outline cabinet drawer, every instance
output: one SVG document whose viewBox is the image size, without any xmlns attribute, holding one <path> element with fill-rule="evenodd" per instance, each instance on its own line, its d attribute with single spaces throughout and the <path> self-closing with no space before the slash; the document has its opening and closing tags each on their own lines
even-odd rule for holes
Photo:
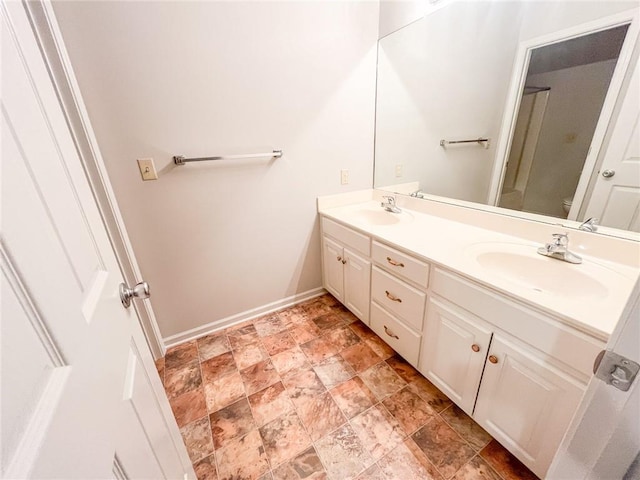
<svg viewBox="0 0 640 480">
<path fill-rule="evenodd" d="M 429 268 L 428 264 L 379 242 L 373 240 L 372 251 L 372 259 L 381 266 L 399 276 L 414 282 L 422 287 L 426 288 L 428 284 Z"/>
<path fill-rule="evenodd" d="M 367 236 L 339 224 L 327 218 L 322 217 L 322 230 L 324 235 L 329 235 L 338 240 L 345 245 L 354 249 L 368 257 L 370 254 L 370 238 Z"/>
<path fill-rule="evenodd" d="M 372 303 L 370 316 L 371 320 L 370 326 L 377 334 L 397 352 L 417 369 L 421 336 L 412 330 L 381 308 L 376 303 Z"/>
<path fill-rule="evenodd" d="M 374 266 L 372 273 L 372 285 L 371 289 L 372 299 L 400 318 L 416 330 L 421 331 L 424 313 L 426 294 L 412 287 L 400 280 Z"/>
<path fill-rule="evenodd" d="M 576 330 L 550 317 L 493 292 L 486 288 L 439 268 L 433 268 L 430 287 L 432 291 L 489 322 L 495 326 L 508 332 L 552 357 L 575 369 L 582 379 L 586 383 L 592 374 L 592 365 L 597 355 L 604 347 L 604 342 Z"/>
</svg>

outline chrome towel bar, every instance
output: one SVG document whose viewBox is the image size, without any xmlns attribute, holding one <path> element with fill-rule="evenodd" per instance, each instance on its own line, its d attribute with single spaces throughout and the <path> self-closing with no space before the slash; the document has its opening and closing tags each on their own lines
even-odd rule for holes
<svg viewBox="0 0 640 480">
<path fill-rule="evenodd" d="M 237 155 L 215 156 L 207 157 L 191 158 L 187 158 L 181 155 L 172 157 L 176 165 L 183 165 L 189 162 L 209 161 L 224 160 L 246 159 L 253 158 L 267 157 L 276 158 L 280 158 L 283 154 L 282 150 L 273 150 L 272 152 L 266 153 L 244 154 Z"/>
<path fill-rule="evenodd" d="M 440 140 L 440 146 L 445 147 L 448 145 L 452 144 L 473 143 L 477 143 L 485 148 L 489 148 L 489 144 L 490 140 L 489 138 L 476 138 L 478 139 L 458 140 L 452 140 L 454 141 L 444 139 Z"/>
</svg>

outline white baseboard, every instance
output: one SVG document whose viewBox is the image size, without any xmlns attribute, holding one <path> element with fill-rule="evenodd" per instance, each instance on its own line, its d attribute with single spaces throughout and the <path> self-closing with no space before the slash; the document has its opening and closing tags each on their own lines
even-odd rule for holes
<svg viewBox="0 0 640 480">
<path fill-rule="evenodd" d="M 267 314 L 305 301 L 326 294 L 326 289 L 320 287 L 298 294 L 258 307 L 185 331 L 162 339 L 166 348 L 168 348 L 224 329 L 239 323 L 259 317 Z"/>
</svg>

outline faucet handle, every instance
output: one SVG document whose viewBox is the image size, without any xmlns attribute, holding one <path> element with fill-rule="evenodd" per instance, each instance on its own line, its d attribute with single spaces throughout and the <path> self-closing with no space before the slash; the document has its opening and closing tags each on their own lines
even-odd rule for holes
<svg viewBox="0 0 640 480">
<path fill-rule="evenodd" d="M 554 244 L 558 246 L 567 246 L 569 242 L 568 235 L 567 233 L 553 233 L 552 236 L 554 239 Z"/>
<path fill-rule="evenodd" d="M 581 230 L 589 232 L 596 232 L 598 228 L 597 224 L 598 226 L 599 219 L 594 217 L 591 217 L 585 221 L 579 226 L 579 230 Z"/>
<path fill-rule="evenodd" d="M 396 199 L 395 196 L 390 195 L 386 195 L 382 197 L 384 198 L 382 199 L 386 199 L 388 204 L 392 205 L 396 205 L 395 204 Z"/>
</svg>

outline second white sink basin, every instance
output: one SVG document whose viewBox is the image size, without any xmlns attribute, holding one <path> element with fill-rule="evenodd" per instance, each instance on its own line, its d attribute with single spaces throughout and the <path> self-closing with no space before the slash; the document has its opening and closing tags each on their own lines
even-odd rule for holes
<svg viewBox="0 0 640 480">
<path fill-rule="evenodd" d="M 542 294 L 567 297 L 607 297 L 610 293 L 608 285 L 614 285 L 615 281 L 621 279 L 621 275 L 611 269 L 588 260 L 584 259 L 582 264 L 572 264 L 538 254 L 536 245 L 509 243 L 488 242 L 471 245 L 465 250 L 465 254 L 472 257 L 477 263 L 491 275 L 495 275 L 513 284 Z"/>
</svg>

